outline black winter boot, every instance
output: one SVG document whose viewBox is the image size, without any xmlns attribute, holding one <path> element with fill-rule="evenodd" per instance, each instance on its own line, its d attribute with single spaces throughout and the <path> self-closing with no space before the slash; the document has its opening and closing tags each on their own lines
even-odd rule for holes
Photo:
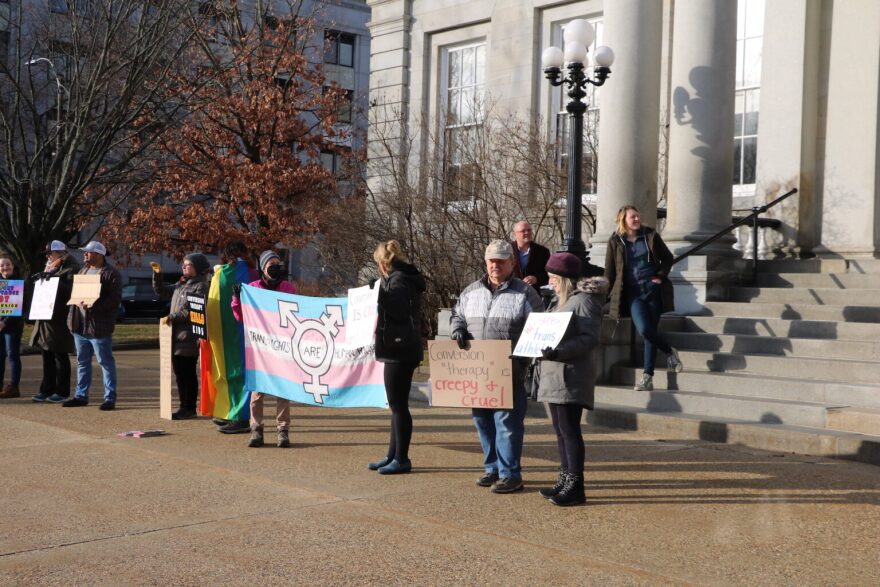
<svg viewBox="0 0 880 587">
<path fill-rule="evenodd" d="M 586 502 L 584 487 L 584 478 L 582 474 L 569 474 L 566 479 L 566 483 L 562 490 L 557 495 L 550 497 L 550 502 L 556 505 L 565 507 L 575 505 L 582 504 Z"/>
<path fill-rule="evenodd" d="M 251 430 L 251 435 L 249 440 L 248 447 L 262 447 L 264 443 L 263 426 L 254 426 Z"/>
<path fill-rule="evenodd" d="M 554 486 L 547 488 L 543 488 L 539 490 L 539 494 L 544 498 L 548 499 L 560 493 L 564 487 L 568 476 L 568 473 L 561 469 L 560 470 L 558 478 Z"/>
</svg>

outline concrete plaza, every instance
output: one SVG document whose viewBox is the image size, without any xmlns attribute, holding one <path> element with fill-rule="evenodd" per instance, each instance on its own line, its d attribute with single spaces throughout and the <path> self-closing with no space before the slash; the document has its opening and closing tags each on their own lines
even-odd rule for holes
<svg viewBox="0 0 880 587">
<path fill-rule="evenodd" d="M 544 585 L 878 585 L 880 576 L 880 467 L 842 461 L 763 452 L 732 446 L 657 438 L 636 433 L 586 427 L 588 506 L 564 509 L 547 504 L 536 492 L 556 477 L 556 440 L 546 418 L 527 419 L 524 492 L 501 497 L 474 485 L 482 457 L 468 412 L 414 405 L 413 474 L 386 478 L 366 470 L 366 463 L 384 454 L 389 414 L 380 410 L 331 410 L 298 406 L 293 412 L 292 449 L 246 448 L 247 435 L 220 436 L 207 418 L 173 423 L 158 418 L 158 351 L 118 351 L 120 388 L 117 411 L 99 412 L 100 382 L 87 408 L 69 409 L 29 401 L 40 375 L 39 356 L 24 357 L 23 398 L 0 402 L 0 456 L 4 480 L 0 501 L 0 585 L 232 585 L 259 584 Z M 142 439 L 117 437 L 120 431 L 165 428 L 166 436 Z"/>
</svg>

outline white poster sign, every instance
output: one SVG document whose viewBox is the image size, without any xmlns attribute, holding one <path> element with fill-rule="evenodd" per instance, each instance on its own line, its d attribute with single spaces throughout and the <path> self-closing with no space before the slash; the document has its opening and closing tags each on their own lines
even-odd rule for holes
<svg viewBox="0 0 880 587">
<path fill-rule="evenodd" d="M 527 321 L 513 353 L 514 356 L 527 357 L 542 357 L 542 349 L 549 347 L 554 348 L 559 344 L 563 337 L 573 314 L 572 312 L 531 312 L 528 317 Z"/>
<path fill-rule="evenodd" d="M 32 300 L 28 320 L 50 320 L 52 317 L 57 296 L 57 291 L 60 280 L 57 276 L 52 278 L 36 280 Z"/>
<path fill-rule="evenodd" d="M 346 326 L 346 334 L 345 343 L 347 347 L 356 348 L 368 346 L 374 344 L 375 331 L 378 318 L 378 301 L 379 287 L 378 283 L 372 288 L 365 286 L 348 290 L 348 320 Z"/>
</svg>

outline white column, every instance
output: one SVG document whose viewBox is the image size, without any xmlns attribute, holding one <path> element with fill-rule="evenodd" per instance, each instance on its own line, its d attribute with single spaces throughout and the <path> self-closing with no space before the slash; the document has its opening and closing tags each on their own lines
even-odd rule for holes
<svg viewBox="0 0 880 587">
<path fill-rule="evenodd" d="M 880 193 L 880 135 L 878 115 L 878 100 L 880 92 L 880 3 L 875 0 L 849 0 L 833 4 L 830 59 L 829 64 L 826 132 L 822 198 L 822 231 L 821 246 L 815 251 L 821 255 L 855 258 L 876 256 L 880 248 L 880 205 L 877 198 Z"/>
<path fill-rule="evenodd" d="M 733 136 L 737 2 L 730 0 L 675 0 L 672 66 L 671 70 L 672 110 L 670 118 L 668 188 L 669 215 L 663 238 L 675 252 L 683 252 L 731 223 L 733 166 Z M 732 234 L 701 251 L 702 255 L 735 255 L 731 247 L 735 240 Z"/>
<path fill-rule="evenodd" d="M 617 211 L 623 205 L 632 204 L 641 209 L 644 224 L 655 226 L 658 153 L 662 19 L 662 3 L 655 0 L 616 0 L 606 3 L 603 16 L 605 44 L 615 51 L 615 60 L 611 76 L 603 87 L 599 135 L 599 151 L 597 229 L 591 240 L 590 258 L 592 263 L 603 266 L 607 241 L 614 231 Z"/>
</svg>

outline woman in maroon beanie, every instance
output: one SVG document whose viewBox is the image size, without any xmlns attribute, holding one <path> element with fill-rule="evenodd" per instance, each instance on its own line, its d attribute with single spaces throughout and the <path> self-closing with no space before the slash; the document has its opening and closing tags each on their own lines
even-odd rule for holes
<svg viewBox="0 0 880 587">
<path fill-rule="evenodd" d="M 551 256 L 546 266 L 550 285 L 556 293 L 547 311 L 573 313 L 563 338 L 556 348 L 545 347 L 540 365 L 538 400 L 547 402 L 557 440 L 560 459 L 560 472 L 556 485 L 540 490 L 540 494 L 558 507 L 585 503 L 584 478 L 585 451 L 581 427 L 581 420 L 584 408 L 593 409 L 595 380 L 596 376 L 592 354 L 598 345 L 603 303 L 608 290 L 608 281 L 603 277 L 581 278 L 582 262 L 573 254 L 562 252 Z"/>
</svg>

